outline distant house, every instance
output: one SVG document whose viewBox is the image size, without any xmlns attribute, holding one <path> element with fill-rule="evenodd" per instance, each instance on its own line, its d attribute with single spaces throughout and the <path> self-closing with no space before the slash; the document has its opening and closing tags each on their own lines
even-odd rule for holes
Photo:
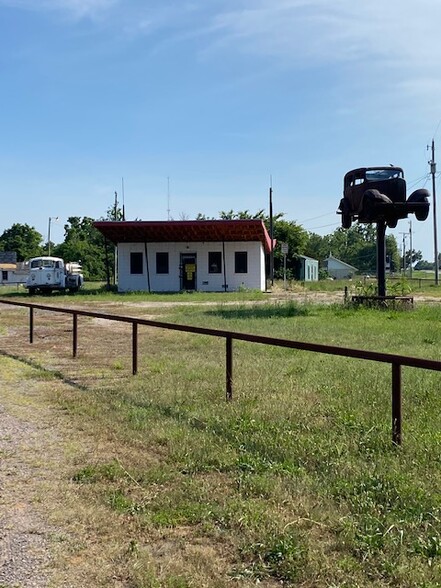
<svg viewBox="0 0 441 588">
<path fill-rule="evenodd" d="M 15 273 L 16 268 L 16 264 L 14 263 L 0 263 L 0 284 L 4 285 L 12 283 L 14 273 Z"/>
<path fill-rule="evenodd" d="M 17 256 L 16 252 L 10 251 L 2 251 L 0 254 L 0 285 L 9 285 L 24 284 L 30 271 L 24 262 L 17 263 Z"/>
<path fill-rule="evenodd" d="M 318 276 L 319 264 L 318 260 L 306 256 L 300 255 L 297 256 L 296 269 L 296 279 L 302 281 L 318 281 Z"/>
<path fill-rule="evenodd" d="M 330 253 L 329 257 L 324 260 L 323 265 L 329 276 L 335 279 L 349 279 L 353 277 L 359 270 L 353 266 L 342 261 L 334 257 Z"/>
<path fill-rule="evenodd" d="M 93 224 L 103 235 L 117 247 L 117 256 L 118 292 L 135 291 L 170 292 L 194 290 L 210 292 L 233 291 L 242 287 L 264 291 L 266 289 L 265 256 L 270 250 L 270 238 L 262 220 L 212 220 L 210 221 L 98 221 Z"/>
<path fill-rule="evenodd" d="M 29 270 L 25 263 L 0 263 L 0 285 L 12 285 L 23 284 L 26 282 Z"/>
</svg>

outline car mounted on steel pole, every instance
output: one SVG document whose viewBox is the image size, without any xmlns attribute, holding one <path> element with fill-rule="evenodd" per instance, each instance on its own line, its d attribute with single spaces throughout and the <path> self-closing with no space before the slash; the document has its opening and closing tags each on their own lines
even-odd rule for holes
<svg viewBox="0 0 441 588">
<path fill-rule="evenodd" d="M 343 229 L 349 229 L 353 222 L 376 224 L 377 244 L 377 277 L 378 289 L 377 293 L 379 299 L 386 297 L 386 281 L 385 277 L 386 265 L 386 256 L 385 235 L 386 227 L 395 228 L 399 220 L 407 218 L 409 214 L 415 214 L 417 220 L 422 221 L 427 219 L 429 212 L 429 191 L 423 188 L 415 190 L 407 197 L 403 168 L 392 166 L 381 166 L 379 167 L 363 167 L 352 170 L 345 174 L 343 195 L 338 208 L 337 213 L 341 215 Z"/>
</svg>

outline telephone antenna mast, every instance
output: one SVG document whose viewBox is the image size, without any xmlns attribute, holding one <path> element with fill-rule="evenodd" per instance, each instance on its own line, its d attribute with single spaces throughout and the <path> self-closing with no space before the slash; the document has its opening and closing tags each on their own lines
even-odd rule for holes
<svg viewBox="0 0 441 588">
<path fill-rule="evenodd" d="M 167 219 L 169 222 L 170 218 L 170 179 L 168 175 L 167 180 Z"/>
<path fill-rule="evenodd" d="M 124 179 L 122 176 L 122 220 L 125 221 L 125 206 L 124 189 Z"/>
</svg>

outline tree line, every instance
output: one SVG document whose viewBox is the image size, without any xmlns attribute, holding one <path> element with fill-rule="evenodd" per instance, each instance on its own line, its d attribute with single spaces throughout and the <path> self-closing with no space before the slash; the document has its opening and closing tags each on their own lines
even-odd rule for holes
<svg viewBox="0 0 441 588">
<path fill-rule="evenodd" d="M 299 256 L 303 255 L 323 262 L 330 254 L 335 257 L 355 267 L 362 273 L 376 274 L 376 230 L 374 225 L 356 224 L 348 230 L 339 228 L 330 234 L 323 236 L 307 231 L 294 221 L 286 220 L 283 212 L 273 215 L 273 237 L 277 242 L 274 254 L 274 273 L 276 278 L 283 278 L 283 256 L 280 243 L 288 243 L 288 253 L 286 259 L 287 274 L 288 278 L 294 277 Z M 58 244 L 50 243 L 51 254 L 67 261 L 81 261 L 85 278 L 89 280 L 105 280 L 113 277 L 114 259 L 114 248 L 93 225 L 94 219 L 87 217 L 70 216 L 64 226 L 64 241 Z M 35 228 L 27 224 L 15 223 L 0 236 L 0 251 L 16 251 L 18 261 L 24 261 L 30 258 L 48 253 L 49 245 Z M 249 219 L 261 219 L 270 231 L 270 219 L 263 209 L 251 214 L 248 210 L 236 212 L 231 210 L 219 212 L 218 219 L 230 220 Z M 386 240 L 386 252 L 392 271 L 398 272 L 403 265 L 396 239 L 393 235 L 387 235 Z M 121 220 L 123 214 L 116 206 L 109 208 L 106 216 L 100 220 Z M 413 251 L 406 254 L 406 266 L 422 259 L 421 251 Z M 216 220 L 199 213 L 195 220 Z"/>
</svg>

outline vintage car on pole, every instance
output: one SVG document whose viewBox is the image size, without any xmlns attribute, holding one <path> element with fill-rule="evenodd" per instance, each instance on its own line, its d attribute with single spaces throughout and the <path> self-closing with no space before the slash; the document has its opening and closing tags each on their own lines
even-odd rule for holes
<svg viewBox="0 0 441 588">
<path fill-rule="evenodd" d="M 429 213 L 428 190 L 424 189 L 416 189 L 407 199 L 406 194 L 406 184 L 402 168 L 390 166 L 382 167 L 368 167 L 358 168 L 348 172 L 344 177 L 344 192 L 337 212 L 342 215 L 342 227 L 346 229 L 350 228 L 354 220 L 363 223 L 370 223 L 383 222 L 388 226 L 392 228 L 396 227 L 398 220 L 407 218 L 409 213 L 415 214 L 417 220 L 422 221 L 427 219 Z"/>
</svg>

